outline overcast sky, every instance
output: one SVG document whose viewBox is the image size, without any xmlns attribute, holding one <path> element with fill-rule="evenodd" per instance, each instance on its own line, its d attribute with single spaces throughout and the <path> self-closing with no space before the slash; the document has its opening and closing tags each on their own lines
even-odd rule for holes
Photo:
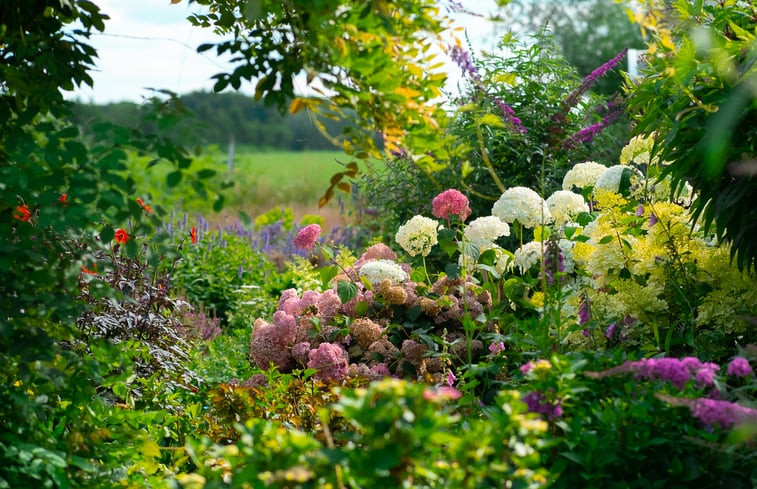
<svg viewBox="0 0 757 489">
<path fill-rule="evenodd" d="M 215 54 L 213 50 L 198 55 L 195 48 L 200 44 L 215 40 L 211 30 L 192 26 L 186 18 L 197 5 L 189 6 L 186 1 L 173 5 L 167 0 L 100 0 L 96 2 L 110 18 L 106 23 L 105 33 L 93 35 L 90 43 L 99 52 L 96 68 L 92 73 L 94 88 L 84 87 L 67 94 L 67 97 L 85 102 L 105 103 L 119 101 L 137 102 L 153 94 L 146 88 L 164 88 L 180 94 L 198 90 L 211 90 L 214 82 L 210 77 L 228 68 Z M 477 0 L 462 3 L 485 17 L 454 14 L 455 23 L 466 29 L 475 48 L 491 49 L 495 43 L 494 26 L 484 18 L 497 8 L 494 0 Z M 448 68 L 450 89 L 455 86 L 459 70 L 450 63 Z M 250 94 L 252 86 L 243 84 L 242 91 Z"/>
</svg>

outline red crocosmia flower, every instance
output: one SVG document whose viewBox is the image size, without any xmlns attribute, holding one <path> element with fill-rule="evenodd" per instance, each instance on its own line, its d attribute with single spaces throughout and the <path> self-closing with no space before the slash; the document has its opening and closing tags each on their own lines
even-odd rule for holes
<svg viewBox="0 0 757 489">
<path fill-rule="evenodd" d="M 66 202 L 67 204 L 67 199 L 68 197 L 66 193 L 63 193 L 58 199 L 58 201 L 65 204 Z"/>
<path fill-rule="evenodd" d="M 24 222 L 29 222 L 31 218 L 31 212 L 29 209 L 27 204 L 22 204 L 24 205 L 17 206 L 13 217 Z"/>
<path fill-rule="evenodd" d="M 121 244 L 123 244 L 127 242 L 129 238 L 129 236 L 125 230 L 120 228 L 116 229 L 114 237 L 115 241 Z"/>
<path fill-rule="evenodd" d="M 95 275 L 97 274 L 96 269 L 96 264 L 93 264 L 92 269 L 90 269 L 86 268 L 83 264 L 81 267 L 82 273 L 90 275 Z"/>
<path fill-rule="evenodd" d="M 150 213 L 152 213 L 152 209 L 150 205 L 146 204 L 141 198 L 136 198 L 137 202 L 143 210 L 149 214 Z"/>
<path fill-rule="evenodd" d="M 197 240 L 197 231 L 196 227 L 193 226 L 191 229 L 190 234 L 191 242 L 192 244 L 196 244 Z"/>
</svg>

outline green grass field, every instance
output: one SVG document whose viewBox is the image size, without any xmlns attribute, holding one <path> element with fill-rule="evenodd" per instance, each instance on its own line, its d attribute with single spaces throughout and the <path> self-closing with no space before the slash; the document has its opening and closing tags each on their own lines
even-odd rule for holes
<svg viewBox="0 0 757 489">
<path fill-rule="evenodd" d="M 340 216 L 337 197 L 344 194 L 338 191 L 330 203 L 323 208 L 318 208 L 318 201 L 328 187 L 332 175 L 344 170 L 344 165 L 354 160 L 341 151 L 266 151 L 248 147 L 236 147 L 233 170 L 233 179 L 235 183 L 227 199 L 228 216 L 232 216 L 241 209 L 253 217 L 273 207 L 284 206 L 292 208 L 297 218 L 305 214 L 316 214 L 323 217 L 327 227 L 344 223 L 344 216 Z M 211 154 L 217 165 L 223 163 L 225 171 L 227 156 L 216 149 Z M 364 162 L 358 161 L 361 171 L 365 170 Z M 373 168 L 378 168 L 381 162 L 372 162 Z"/>
<path fill-rule="evenodd" d="M 351 159 L 341 151 L 303 152 L 288 152 L 284 151 L 264 152 L 248 148 L 240 148 L 235 155 L 233 171 L 237 196 L 245 205 L 262 206 L 284 204 L 295 204 L 304 205 L 317 204 L 319 198 L 328 187 L 330 178 L 334 174 L 343 170 L 343 164 L 349 163 Z"/>
<path fill-rule="evenodd" d="M 189 173 L 204 169 L 212 169 L 218 172 L 216 177 L 207 182 L 211 188 L 230 178 L 235 185 L 225 191 L 225 206 L 219 215 L 212 211 L 212 200 L 197 199 L 185 178 L 178 186 L 171 188 L 166 187 L 166 175 L 175 169 L 169 164 L 161 164 L 146 170 L 148 158 L 133 156 L 128 174 L 137 182 L 138 194 L 154 204 L 180 211 L 203 214 L 209 220 L 220 223 L 237 220 L 238 211 L 243 211 L 253 218 L 271 208 L 284 206 L 292 208 L 297 219 L 306 214 L 322 215 L 328 226 L 344 223 L 344 218 L 340 215 L 336 196 L 325 208 L 318 208 L 318 201 L 328 187 L 332 175 L 343 170 L 345 165 L 353 160 L 341 151 L 266 151 L 248 147 L 236 147 L 232 177 L 228 177 L 227 152 L 217 147 L 209 147 L 193 163 Z M 359 162 L 360 170 L 365 170 L 364 164 Z M 344 194 L 337 192 L 337 196 Z"/>
</svg>

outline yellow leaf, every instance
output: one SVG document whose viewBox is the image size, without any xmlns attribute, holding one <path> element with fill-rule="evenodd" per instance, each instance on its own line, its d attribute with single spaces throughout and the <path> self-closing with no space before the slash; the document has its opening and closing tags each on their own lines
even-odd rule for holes
<svg viewBox="0 0 757 489">
<path fill-rule="evenodd" d="M 289 113 L 291 114 L 295 114 L 299 112 L 306 107 L 306 100 L 302 98 L 296 98 L 292 100 L 292 101 L 289 108 Z"/>
<path fill-rule="evenodd" d="M 394 93 L 404 96 L 404 97 L 409 99 L 417 97 L 421 95 L 419 91 L 405 87 L 399 87 L 394 90 Z"/>
<path fill-rule="evenodd" d="M 461 173 L 464 180 L 469 174 L 473 172 L 474 169 L 470 162 L 470 161 L 467 160 L 462 163 Z"/>
<path fill-rule="evenodd" d="M 481 124 L 489 125 L 495 127 L 500 127 L 500 128 L 504 127 L 503 121 L 498 117 L 493 114 L 486 114 L 480 118 L 478 122 Z"/>
<path fill-rule="evenodd" d="M 181 0 L 171 0 L 171 4 L 177 4 L 181 2 Z"/>
<path fill-rule="evenodd" d="M 664 47 L 670 50 L 675 50 L 675 45 L 670 35 L 666 33 L 661 37 L 660 41 L 663 46 Z"/>
<path fill-rule="evenodd" d="M 499 83 L 503 83 L 511 86 L 515 84 L 516 74 L 504 73 L 502 74 L 498 74 L 493 77 L 493 81 Z"/>
<path fill-rule="evenodd" d="M 160 448 L 157 443 L 150 439 L 146 439 L 143 444 L 142 448 L 142 452 L 145 456 L 152 457 L 160 457 Z"/>
<path fill-rule="evenodd" d="M 349 194 L 351 190 L 351 185 L 345 182 L 340 182 L 337 186 L 340 190 L 344 191 L 344 192 Z"/>
</svg>

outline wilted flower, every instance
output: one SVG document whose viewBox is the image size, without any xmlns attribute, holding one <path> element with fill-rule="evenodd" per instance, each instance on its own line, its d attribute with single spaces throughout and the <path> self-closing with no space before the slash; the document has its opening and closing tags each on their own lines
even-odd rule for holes
<svg viewBox="0 0 757 489">
<path fill-rule="evenodd" d="M 424 216 L 416 215 L 398 229 L 395 239 L 406 252 L 412 256 L 420 255 L 427 256 L 430 252 L 432 247 L 438 243 L 437 222 Z"/>
<path fill-rule="evenodd" d="M 533 228 L 539 225 L 549 223 L 552 219 L 552 217 L 546 203 L 537 193 L 530 189 L 525 187 L 514 187 L 506 190 L 494 204 L 492 210 L 492 214 L 507 223 L 511 223 L 517 220 L 520 224 L 527 228 Z"/>
<path fill-rule="evenodd" d="M 304 249 L 311 250 L 315 244 L 322 231 L 321 227 L 317 224 L 311 224 L 306 226 L 299 231 L 293 242 L 294 246 L 300 249 Z"/>
<path fill-rule="evenodd" d="M 448 189 L 435 197 L 432 202 L 432 212 L 435 217 L 442 219 L 448 219 L 455 214 L 462 222 L 470 215 L 471 211 L 469 204 L 468 198 L 460 192 L 454 189 Z"/>
</svg>

